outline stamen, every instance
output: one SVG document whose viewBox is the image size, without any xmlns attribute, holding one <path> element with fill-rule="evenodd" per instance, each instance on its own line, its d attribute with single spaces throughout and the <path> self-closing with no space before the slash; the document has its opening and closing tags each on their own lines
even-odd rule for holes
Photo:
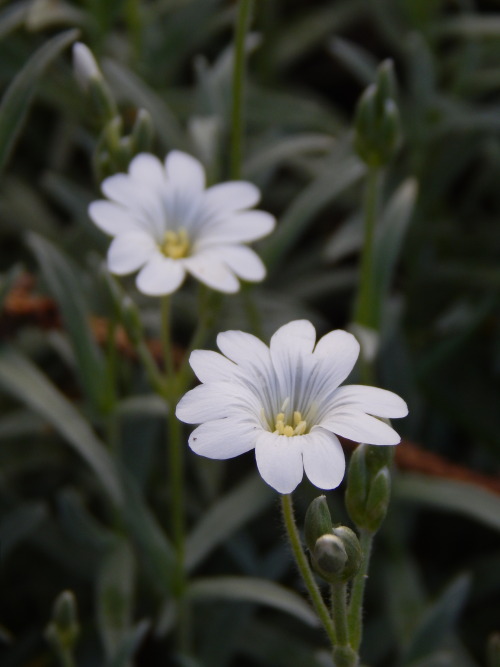
<svg viewBox="0 0 500 667">
<path fill-rule="evenodd" d="M 165 232 L 163 241 L 160 246 L 161 252 L 167 257 L 174 259 L 179 259 L 187 256 L 190 246 L 189 238 L 187 232 L 183 227 L 176 231 L 170 230 Z"/>
<path fill-rule="evenodd" d="M 307 430 L 307 422 L 303 420 L 300 411 L 294 411 L 293 416 L 293 426 L 285 423 L 285 416 L 284 412 L 281 412 L 276 415 L 275 424 L 275 429 L 274 433 L 278 435 L 284 435 L 288 437 L 305 434 Z"/>
</svg>

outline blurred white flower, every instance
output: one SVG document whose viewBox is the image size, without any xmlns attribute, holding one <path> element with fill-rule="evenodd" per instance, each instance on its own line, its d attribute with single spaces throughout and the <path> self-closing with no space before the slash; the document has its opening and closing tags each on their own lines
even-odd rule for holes
<svg viewBox="0 0 500 667">
<path fill-rule="evenodd" d="M 72 50 L 73 62 L 73 70 L 76 78 L 82 90 L 86 91 L 89 85 L 92 80 L 101 80 L 102 76 L 101 72 L 93 55 L 89 48 L 84 44 L 80 42 L 76 42 L 73 46 Z"/>
<path fill-rule="evenodd" d="M 124 275 L 140 269 L 136 282 L 139 290 L 145 294 L 157 296 L 172 293 L 180 287 L 187 272 L 213 289 L 230 294 L 239 290 L 239 278 L 248 281 L 261 281 L 265 275 L 265 267 L 256 253 L 243 244 L 262 238 L 273 230 L 276 221 L 273 216 L 261 210 L 247 210 L 260 200 L 259 189 L 249 182 L 237 181 L 222 183 L 205 189 L 205 172 L 200 162 L 188 154 L 173 150 L 167 156 L 164 164 L 152 154 L 141 153 L 131 161 L 128 174 L 116 174 L 102 181 L 102 191 L 108 199 L 94 202 L 89 206 L 89 215 L 99 228 L 114 238 L 109 248 L 107 260 L 109 270 L 116 275 Z"/>
<path fill-rule="evenodd" d="M 191 354 L 190 364 L 202 384 L 189 391 L 180 401 L 176 410 L 177 417 L 186 423 L 201 424 L 190 434 L 189 445 L 194 452 L 213 459 L 231 458 L 255 448 L 257 466 L 263 479 L 280 493 L 291 493 L 300 482 L 304 471 L 311 482 L 320 489 L 330 489 L 340 485 L 345 469 L 344 455 L 337 434 L 358 442 L 376 445 L 394 445 L 400 442 L 400 437 L 387 423 L 377 418 L 405 417 L 408 411 L 406 403 L 394 393 L 378 388 L 360 385 L 339 386 L 351 372 L 359 353 L 359 345 L 354 336 L 342 330 L 335 330 L 325 335 L 316 344 L 316 332 L 310 321 L 298 320 L 281 327 L 272 337 L 269 347 L 252 335 L 239 331 L 227 331 L 218 335 L 217 344 L 222 353 L 198 349 Z"/>
</svg>

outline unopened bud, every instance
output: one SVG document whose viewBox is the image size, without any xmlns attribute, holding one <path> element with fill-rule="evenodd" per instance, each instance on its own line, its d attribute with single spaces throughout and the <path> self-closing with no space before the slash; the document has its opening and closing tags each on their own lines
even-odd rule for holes
<svg viewBox="0 0 500 667">
<path fill-rule="evenodd" d="M 73 46 L 72 54 L 73 58 L 73 69 L 75 77 L 82 90 L 87 93 L 91 80 L 103 80 L 102 74 L 92 53 L 86 45 L 80 42 L 76 42 Z"/>
<path fill-rule="evenodd" d="M 382 468 L 374 477 L 371 482 L 366 505 L 366 526 L 371 532 L 376 532 L 379 528 L 386 515 L 390 499 L 391 484 L 390 483 L 390 476 L 388 468 Z"/>
<path fill-rule="evenodd" d="M 348 471 L 345 499 L 347 509 L 350 517 L 358 528 L 363 528 L 372 532 L 377 531 L 386 515 L 390 498 L 390 479 L 389 466 L 392 460 L 393 453 L 390 447 L 364 445 L 359 445 L 352 456 Z"/>
<path fill-rule="evenodd" d="M 399 112 L 395 101 L 396 91 L 396 86 L 392 63 L 391 61 L 385 61 L 378 69 L 376 83 L 369 86 L 362 95 L 357 107 L 355 122 L 355 144 L 356 150 L 360 156 L 368 165 L 376 167 L 386 164 L 392 157 L 398 146 L 400 138 L 400 123 Z"/>
<path fill-rule="evenodd" d="M 54 604 L 51 623 L 47 626 L 45 634 L 47 640 L 58 650 L 71 650 L 75 644 L 80 632 L 77 616 L 76 601 L 74 595 L 71 591 L 64 591 L 59 595 Z"/>
<path fill-rule="evenodd" d="M 316 572 L 329 582 L 334 582 L 342 580 L 344 571 L 348 557 L 345 548 L 341 539 L 333 534 L 324 534 L 316 542 L 312 555 L 313 566 Z"/>
<path fill-rule="evenodd" d="M 347 556 L 347 560 L 342 575 L 342 580 L 347 581 L 352 578 L 358 572 L 362 559 L 362 550 L 357 535 L 348 527 L 342 525 L 333 528 L 333 535 L 341 540 Z"/>
<path fill-rule="evenodd" d="M 307 545 L 311 552 L 313 551 L 317 540 L 323 535 L 332 533 L 332 521 L 326 498 L 324 494 L 314 499 L 310 504 L 306 513 L 304 526 L 305 540 Z"/>
</svg>

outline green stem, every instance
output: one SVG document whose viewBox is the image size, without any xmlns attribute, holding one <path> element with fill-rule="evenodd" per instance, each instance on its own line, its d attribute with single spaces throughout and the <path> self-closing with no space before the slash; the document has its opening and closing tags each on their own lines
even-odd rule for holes
<svg viewBox="0 0 500 667">
<path fill-rule="evenodd" d="M 178 373 L 178 385 L 177 387 L 179 395 L 184 393 L 188 385 L 191 376 L 189 362 L 189 358 L 192 351 L 199 348 L 205 341 L 208 333 L 212 326 L 215 312 L 217 311 L 220 300 L 215 304 L 213 304 L 211 297 L 215 295 L 200 283 L 199 288 L 199 300 L 198 309 L 199 317 L 197 327 L 193 335 L 189 345 L 184 354 L 183 360 Z"/>
<path fill-rule="evenodd" d="M 137 352 L 144 366 L 150 382 L 155 391 L 164 397 L 165 393 L 165 379 L 163 375 L 160 371 L 144 339 L 137 341 L 136 346 Z"/>
<path fill-rule="evenodd" d="M 169 381 L 173 383 L 174 377 L 174 369 L 172 343 L 171 332 L 171 298 L 168 296 L 164 296 L 161 300 L 161 332 L 162 348 L 166 375 Z M 170 389 L 169 392 L 171 394 Z"/>
<path fill-rule="evenodd" d="M 346 587 L 346 583 L 341 582 L 331 584 L 331 602 L 332 618 L 336 632 L 338 645 L 343 646 L 347 646 L 349 643 L 347 619 L 347 609 L 346 596 L 347 592 Z"/>
<path fill-rule="evenodd" d="M 369 565 L 374 534 L 366 529 L 360 529 L 360 543 L 363 556 L 361 566 L 352 583 L 351 594 L 347 617 L 349 637 L 350 643 L 354 650 L 358 653 L 362 637 L 362 615 L 364 592 Z"/>
<path fill-rule="evenodd" d="M 170 496 L 170 504 L 172 537 L 177 556 L 179 570 L 177 574 L 178 578 L 179 588 L 182 588 L 183 579 L 184 547 L 184 459 L 183 454 L 181 425 L 174 413 L 175 401 L 171 400 L 169 404 L 168 429 L 168 473 Z"/>
<path fill-rule="evenodd" d="M 243 136 L 244 132 L 243 113 L 244 80 L 245 74 L 245 39 L 250 20 L 250 16 L 253 0 L 240 0 L 239 4 L 235 35 L 234 58 L 234 64 L 232 84 L 231 140 L 230 169 L 230 178 L 236 180 L 241 177 L 241 170 L 243 147 Z"/>
<path fill-rule="evenodd" d="M 333 646 L 337 643 L 337 638 L 335 629 L 331 618 L 320 591 L 317 585 L 301 544 L 300 538 L 294 517 L 292 498 L 291 494 L 286 494 L 281 496 L 282 509 L 285 526 L 292 550 L 299 570 L 309 593 L 314 608 Z"/>
<path fill-rule="evenodd" d="M 379 315 L 376 308 L 373 247 L 374 243 L 375 228 L 378 211 L 378 204 L 381 182 L 381 172 L 380 168 L 372 166 L 368 168 L 364 199 L 364 238 L 360 271 L 360 281 L 354 316 L 354 321 L 359 324 L 373 329 L 377 328 Z"/>
<path fill-rule="evenodd" d="M 71 650 L 65 648 L 61 648 L 58 652 L 58 656 L 61 667 L 75 667 L 76 663 Z"/>
</svg>

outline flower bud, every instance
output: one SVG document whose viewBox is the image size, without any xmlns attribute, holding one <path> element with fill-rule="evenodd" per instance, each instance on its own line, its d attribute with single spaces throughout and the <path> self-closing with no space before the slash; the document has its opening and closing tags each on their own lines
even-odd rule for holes
<svg viewBox="0 0 500 667">
<path fill-rule="evenodd" d="M 392 448 L 380 446 L 359 445 L 352 455 L 347 477 L 347 487 L 345 497 L 346 507 L 350 517 L 358 528 L 363 528 L 372 532 L 377 532 L 386 514 L 390 498 L 390 478 L 389 467 L 393 455 Z"/>
<path fill-rule="evenodd" d="M 362 559 L 362 553 L 361 546 L 355 532 L 346 526 L 341 525 L 333 528 L 333 535 L 341 539 L 343 545 L 347 556 L 347 560 L 342 575 L 342 580 L 346 581 L 352 578 L 358 572 Z"/>
<path fill-rule="evenodd" d="M 366 519 L 365 523 L 367 528 L 372 532 L 376 532 L 379 528 L 387 512 L 390 499 L 390 476 L 388 468 L 382 468 L 374 477 L 371 482 L 368 496 L 366 504 Z"/>
<path fill-rule="evenodd" d="M 53 608 L 52 619 L 46 629 L 45 634 L 46 639 L 58 650 L 68 651 L 73 648 L 78 638 L 80 630 L 77 615 L 76 601 L 74 595 L 71 591 L 63 591 L 56 600 Z"/>
<path fill-rule="evenodd" d="M 347 552 L 341 539 L 333 534 L 324 534 L 316 542 L 312 555 L 313 566 L 316 572 L 329 582 L 337 582 L 343 580 L 343 575 L 348 559 Z"/>
<path fill-rule="evenodd" d="M 306 513 L 304 529 L 306 543 L 310 551 L 313 552 L 317 540 L 323 535 L 332 533 L 332 522 L 330 513 L 325 495 L 321 495 L 313 500 L 310 504 Z"/>
<path fill-rule="evenodd" d="M 376 83 L 369 86 L 362 95 L 357 107 L 355 121 L 355 148 L 362 159 L 369 165 L 375 167 L 381 166 L 390 161 L 398 146 L 400 138 L 400 123 L 399 112 L 395 101 L 396 85 L 391 61 L 385 61 L 378 69 Z"/>
<path fill-rule="evenodd" d="M 99 115 L 105 118 L 112 118 L 116 113 L 116 104 L 107 85 L 100 69 L 90 49 L 84 43 L 78 42 L 73 45 L 73 69 L 75 77 L 82 90 L 90 96 Z"/>
<path fill-rule="evenodd" d="M 87 93 L 91 80 L 103 80 L 102 74 L 92 53 L 86 45 L 80 42 L 76 42 L 73 46 L 72 54 L 73 58 L 73 69 L 75 77 L 82 90 Z"/>
</svg>

